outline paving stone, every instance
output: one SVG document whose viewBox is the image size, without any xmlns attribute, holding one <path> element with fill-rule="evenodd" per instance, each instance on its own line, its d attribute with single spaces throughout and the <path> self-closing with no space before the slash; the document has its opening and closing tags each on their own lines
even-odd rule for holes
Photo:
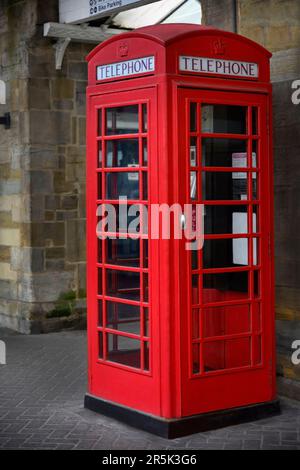
<svg viewBox="0 0 300 470">
<path fill-rule="evenodd" d="M 84 409 L 83 400 L 87 385 L 86 372 L 86 333 L 75 331 L 33 336 L 11 335 L 0 331 L 0 337 L 5 337 L 8 354 L 8 365 L 0 368 L 0 449 L 42 449 L 77 450 L 81 449 L 106 450 L 128 449 L 179 450 L 195 450 L 240 449 L 247 450 L 270 449 L 300 450 L 300 403 L 282 399 L 282 415 L 260 421 L 198 434 L 169 441 L 135 429 Z"/>
</svg>

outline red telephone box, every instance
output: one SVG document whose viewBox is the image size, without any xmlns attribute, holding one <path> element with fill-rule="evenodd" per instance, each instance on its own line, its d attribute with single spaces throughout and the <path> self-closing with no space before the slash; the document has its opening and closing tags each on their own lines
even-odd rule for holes
<svg viewBox="0 0 300 470">
<path fill-rule="evenodd" d="M 94 49 L 88 57 L 89 83 L 87 94 L 87 209 L 89 390 L 85 398 L 86 407 L 169 438 L 268 415 L 279 410 L 275 386 L 273 275 L 273 218 L 270 60 L 271 54 L 259 45 L 241 36 L 212 28 L 185 24 L 167 24 L 146 27 L 111 38 Z M 204 244 L 200 250 L 188 250 L 186 238 L 171 237 L 153 236 L 151 228 L 153 221 L 152 206 L 169 207 L 174 204 L 203 207 Z M 124 229 L 120 222 L 125 204 L 129 212 L 133 205 L 140 207 L 138 233 L 132 239 L 129 225 Z M 109 207 L 114 209 L 117 217 L 115 228 L 98 227 Z M 180 215 L 181 230 L 185 225 L 185 215 Z M 173 225 L 179 222 L 174 215 Z"/>
</svg>

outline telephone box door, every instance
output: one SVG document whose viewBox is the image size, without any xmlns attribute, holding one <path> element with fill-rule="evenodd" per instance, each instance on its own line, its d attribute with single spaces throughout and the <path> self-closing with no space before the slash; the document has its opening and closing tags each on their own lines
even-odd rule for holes
<svg viewBox="0 0 300 470">
<path fill-rule="evenodd" d="M 154 297 L 156 279 L 151 273 L 157 271 L 157 261 L 148 236 L 148 226 L 145 209 L 157 193 L 156 144 L 156 91 L 152 88 L 119 92 L 90 96 L 88 115 L 88 152 L 87 175 L 88 209 L 88 271 L 89 305 L 88 328 L 90 345 L 89 352 L 89 392 L 105 399 L 147 412 L 160 414 L 159 371 L 159 349 L 158 336 L 151 333 L 158 330 L 158 316 L 154 314 L 157 301 Z"/>
<path fill-rule="evenodd" d="M 182 89 L 179 93 L 179 109 L 186 112 L 180 114 L 179 168 L 185 167 L 180 173 L 187 176 L 179 185 L 179 196 L 182 204 L 203 204 L 204 218 L 204 244 L 201 250 L 186 251 L 186 240 L 181 241 L 180 265 L 181 285 L 181 325 L 182 415 L 190 415 L 268 401 L 274 397 L 273 366 L 273 346 L 272 258 L 270 239 L 272 221 L 269 147 L 267 99 L 264 95 Z"/>
</svg>

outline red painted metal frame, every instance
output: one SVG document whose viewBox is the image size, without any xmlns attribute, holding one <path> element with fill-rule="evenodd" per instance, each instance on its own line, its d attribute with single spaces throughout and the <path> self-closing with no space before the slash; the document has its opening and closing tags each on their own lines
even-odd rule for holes
<svg viewBox="0 0 300 470">
<path fill-rule="evenodd" d="M 167 418 L 178 417 L 272 400 L 276 395 L 275 380 L 273 237 L 272 175 L 271 92 L 269 66 L 270 54 L 260 46 L 240 36 L 194 25 L 157 25 L 115 37 L 98 46 L 89 56 L 89 85 L 87 94 L 87 220 L 89 383 L 89 394 L 142 411 Z M 263 290 L 263 301 L 266 305 L 264 329 L 265 339 L 262 365 L 254 368 L 212 372 L 198 376 L 191 374 L 190 361 L 190 324 L 191 290 L 190 253 L 184 249 L 185 240 L 149 240 L 149 280 L 151 319 L 151 361 L 150 372 L 135 369 L 99 360 L 98 355 L 97 290 L 97 239 L 95 235 L 97 202 L 101 202 L 97 196 L 96 160 L 97 150 L 97 108 L 149 103 L 148 151 L 149 193 L 148 204 L 170 204 L 187 202 L 189 183 L 189 170 L 187 159 L 189 130 L 187 108 L 189 100 L 199 102 L 203 100 L 219 103 L 227 102 L 252 106 L 256 104 L 262 108 L 260 127 L 263 146 L 259 152 L 264 159 L 262 167 L 255 170 L 260 176 L 263 229 L 254 235 L 262 240 L 262 262 L 253 269 L 265 269 L 261 283 Z M 211 77 L 178 73 L 178 55 L 193 55 L 207 57 L 219 57 L 214 48 L 215 41 L 222 41 L 224 45 L 222 58 L 259 63 L 259 77 L 257 81 Z M 96 83 L 96 65 L 122 61 L 119 51 L 125 44 L 128 49 L 126 60 L 151 55 L 156 57 L 156 72 L 150 76 L 127 77 L 121 80 Z M 249 197 L 249 201 L 208 201 L 207 205 L 253 205 Z M 216 305 L 240 305 L 254 302 L 254 298 L 244 300 L 220 302 Z M 143 272 L 142 268 L 122 268 L 107 264 L 106 268 Z M 202 171 L 233 171 L 228 168 L 198 168 Z M 128 168 L 102 169 L 104 182 L 104 172 L 128 171 Z M 128 138 L 127 136 L 105 136 L 101 141 Z M 233 138 L 246 139 L 251 135 L 251 128 L 247 136 L 228 135 Z M 235 169 L 245 172 L 250 179 L 252 168 Z M 116 299 L 120 303 L 136 305 L 134 301 Z M 248 214 L 248 224 L 251 229 L 251 210 Z M 221 272 L 231 272 L 234 268 L 224 268 Z M 212 235 L 209 239 L 229 238 Z M 240 267 L 233 270 L 241 272 L 248 268 Z M 216 303 L 210 302 L 205 307 L 214 307 Z M 241 237 L 250 239 L 252 235 L 246 234 Z M 252 243 L 248 254 L 252 258 Z M 218 272 L 215 268 L 204 272 Z M 248 147 L 248 164 L 251 155 Z M 133 172 L 143 170 L 134 168 Z"/>
<path fill-rule="evenodd" d="M 186 176 L 179 195 L 182 204 L 191 202 L 189 195 L 190 188 L 189 177 L 190 171 L 197 171 L 199 190 L 198 202 L 207 205 L 236 205 L 237 200 L 223 201 L 203 201 L 201 195 L 201 173 L 211 171 L 243 172 L 248 175 L 248 198 L 238 203 L 248 206 L 248 234 L 231 235 L 225 234 L 205 235 L 204 240 L 215 240 L 242 238 L 248 238 L 248 266 L 232 268 L 202 268 L 202 251 L 199 258 L 199 269 L 192 271 L 190 257 L 186 255 L 185 249 L 181 246 L 181 290 L 189 292 L 181 302 L 182 386 L 182 395 L 181 412 L 183 416 L 266 401 L 274 397 L 274 383 L 270 384 L 270 361 L 273 362 L 273 336 L 268 333 L 273 331 L 273 312 L 270 308 L 272 288 L 270 283 L 271 269 L 269 247 L 271 220 L 271 214 L 268 201 L 270 192 L 268 166 L 268 145 L 267 122 L 267 97 L 260 95 L 246 95 L 238 93 L 180 90 L 178 109 L 185 109 L 184 133 L 179 144 L 179 160 Z M 200 122 L 200 104 L 227 104 L 241 106 L 248 106 L 248 133 L 244 136 L 248 141 L 248 168 L 202 167 L 200 139 L 208 136 L 201 133 L 200 127 L 196 134 L 198 141 L 198 167 L 189 167 L 189 136 L 196 133 L 189 133 L 189 107 L 191 102 L 198 103 L 198 122 Z M 224 306 L 237 306 L 242 304 L 249 305 L 252 319 L 258 305 L 263 316 L 261 329 L 254 331 L 252 326 L 248 332 L 204 338 L 203 317 L 203 309 Z M 204 356 L 203 349 L 205 344 L 239 338 L 249 338 L 251 347 L 251 360 L 248 366 L 205 372 L 203 368 L 204 364 Z M 227 272 L 249 272 L 249 282 L 247 300 L 241 303 L 240 299 L 220 302 L 216 300 L 208 303 L 203 298 L 203 291 L 201 287 L 202 274 Z M 192 340 L 191 308 L 200 310 L 200 339 Z M 192 293 L 191 280 L 192 273 L 199 277 L 200 301 L 193 306 L 191 297 Z M 196 374 L 192 373 L 192 344 L 200 345 L 200 371 Z M 250 113 L 253 106 L 259 109 L 259 135 L 252 136 Z M 259 232 L 253 232 L 252 221 L 252 209 L 254 205 L 260 208 L 261 218 Z M 252 190 L 251 177 L 253 171 L 259 175 L 259 198 L 252 201 Z M 262 271 L 260 278 L 260 297 L 254 297 L 253 271 Z M 252 239 L 260 240 L 258 252 L 262 259 L 257 265 L 253 265 L 253 250 Z M 251 157 L 253 140 L 259 141 L 257 167 L 252 167 Z M 256 352 L 254 346 L 260 336 L 262 340 L 262 361 L 259 365 L 255 363 Z M 208 134 L 211 138 L 232 138 L 231 134 Z M 231 390 L 231 393 L 223 393 L 224 390 Z M 183 357 L 189 357 L 189 361 L 184 361 Z M 196 400 L 200 395 L 202 400 Z M 240 138 L 239 134 L 234 138 Z"/>
</svg>

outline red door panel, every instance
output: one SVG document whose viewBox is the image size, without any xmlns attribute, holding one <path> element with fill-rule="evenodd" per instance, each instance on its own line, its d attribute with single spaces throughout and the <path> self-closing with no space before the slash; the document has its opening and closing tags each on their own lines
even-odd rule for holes
<svg viewBox="0 0 300 470">
<path fill-rule="evenodd" d="M 89 350 L 89 392 L 98 397 L 150 413 L 160 414 L 159 342 L 157 300 L 154 295 L 158 280 L 152 273 L 157 272 L 157 259 L 146 229 L 133 238 L 130 231 L 128 218 L 126 227 L 121 227 L 121 211 L 125 208 L 147 206 L 157 194 L 157 115 L 156 92 L 154 88 L 110 93 L 89 97 L 88 110 L 87 194 L 88 222 L 87 248 L 88 262 L 88 328 Z M 109 206 L 116 214 L 116 224 L 113 228 L 99 225 Z M 142 226 L 143 220 L 141 214 L 139 221 Z M 127 207 L 123 198 L 127 198 Z M 105 232 L 111 232 L 104 238 Z"/>
<path fill-rule="evenodd" d="M 204 246 L 196 252 L 185 251 L 185 240 L 181 242 L 180 253 L 181 391 L 181 414 L 184 416 L 267 401 L 273 398 L 275 393 L 272 361 L 274 348 L 273 339 L 274 323 L 272 307 L 273 303 L 272 268 L 269 245 L 272 224 L 270 199 L 270 153 L 267 123 L 267 97 L 256 94 L 229 93 L 183 89 L 179 91 L 178 109 L 185 111 L 180 113 L 179 158 L 178 166 L 186 177 L 182 178 L 179 190 L 180 204 L 202 204 L 204 208 Z"/>
</svg>

